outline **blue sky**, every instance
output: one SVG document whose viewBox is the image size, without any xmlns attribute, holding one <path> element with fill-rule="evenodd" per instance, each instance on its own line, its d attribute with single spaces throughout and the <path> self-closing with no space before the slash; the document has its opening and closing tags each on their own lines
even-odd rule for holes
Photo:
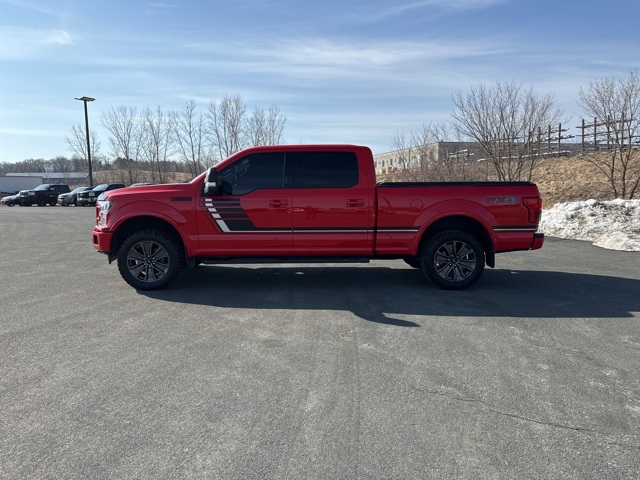
<svg viewBox="0 0 640 480">
<path fill-rule="evenodd" d="M 552 92 L 574 127 L 582 114 L 577 102 L 579 89 L 598 77 L 624 77 L 640 64 L 640 1 L 620 0 L 576 2 L 537 0 L 334 0 L 312 1 L 276 0 L 184 1 L 94 0 L 0 0 L 0 162 L 70 155 L 64 137 L 85 120 L 81 103 L 73 99 L 84 95 L 97 98 L 89 106 L 90 128 L 99 132 L 103 154 L 109 154 L 107 135 L 100 123 L 100 113 L 120 105 L 178 110 L 191 98 L 206 108 L 209 100 L 239 94 L 251 109 L 276 104 L 287 117 L 285 137 L 289 143 L 353 143 L 369 145 L 377 154 L 390 150 L 392 136 L 433 120 L 448 119 L 452 110 L 451 93 L 476 84 L 515 81 L 542 93 Z"/>
</svg>

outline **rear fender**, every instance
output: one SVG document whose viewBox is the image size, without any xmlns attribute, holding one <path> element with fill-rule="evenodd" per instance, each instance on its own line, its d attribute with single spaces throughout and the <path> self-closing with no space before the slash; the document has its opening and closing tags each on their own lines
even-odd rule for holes
<svg viewBox="0 0 640 480">
<path fill-rule="evenodd" d="M 496 224 L 496 219 L 486 208 L 474 202 L 466 200 L 446 200 L 431 205 L 424 210 L 416 219 L 416 223 L 420 228 L 418 235 L 416 237 L 413 249 L 416 254 L 418 254 L 421 243 L 429 228 L 438 222 L 451 217 L 465 217 L 474 220 L 484 229 L 485 233 L 491 244 L 488 246 L 487 251 L 488 256 L 493 254 L 493 248 L 496 238 L 492 227 Z"/>
</svg>

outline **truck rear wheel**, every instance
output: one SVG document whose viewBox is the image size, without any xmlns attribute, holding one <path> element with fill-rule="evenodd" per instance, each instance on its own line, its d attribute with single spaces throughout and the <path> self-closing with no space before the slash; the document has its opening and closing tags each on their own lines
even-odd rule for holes
<svg viewBox="0 0 640 480">
<path fill-rule="evenodd" d="M 484 251 L 479 241 L 469 233 L 458 230 L 446 230 L 436 234 L 427 241 L 420 257 L 422 271 L 427 278 L 440 288 L 447 289 L 464 289 L 476 282 L 482 274 L 484 269 Z"/>
<path fill-rule="evenodd" d="M 181 261 L 181 255 L 180 250 L 173 239 L 164 232 L 156 230 L 145 230 L 134 233 L 123 242 L 120 248 L 117 261 L 119 270 L 125 281 L 133 287 L 139 290 L 157 290 L 165 287 L 176 277 Z"/>
</svg>

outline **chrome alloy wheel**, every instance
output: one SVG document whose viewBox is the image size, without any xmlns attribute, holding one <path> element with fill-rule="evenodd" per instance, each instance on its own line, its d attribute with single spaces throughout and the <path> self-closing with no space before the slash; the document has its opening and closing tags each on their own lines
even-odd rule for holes
<svg viewBox="0 0 640 480">
<path fill-rule="evenodd" d="M 141 282 L 150 283 L 159 281 L 166 275 L 170 267 L 171 261 L 170 257 L 166 249 L 160 244 L 154 241 L 148 240 L 144 240 L 133 245 L 128 251 L 126 261 L 127 268 L 132 277 Z"/>
<path fill-rule="evenodd" d="M 477 263 L 476 254 L 472 247 L 463 241 L 459 240 L 453 240 L 442 244 L 437 249 L 433 258 L 434 267 L 436 272 L 442 279 L 453 282 L 459 282 L 468 278 L 475 270 Z"/>
</svg>

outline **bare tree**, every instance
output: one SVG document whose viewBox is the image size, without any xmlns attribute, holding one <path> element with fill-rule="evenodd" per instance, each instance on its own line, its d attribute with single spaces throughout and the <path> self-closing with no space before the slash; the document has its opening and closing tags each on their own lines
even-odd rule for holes
<svg viewBox="0 0 640 480">
<path fill-rule="evenodd" d="M 473 179 L 479 179 L 479 170 L 473 157 L 473 153 L 468 151 L 465 144 L 458 141 L 452 141 L 455 137 L 452 125 L 444 121 L 424 123 L 408 135 L 400 132 L 392 140 L 392 148 L 394 152 L 394 157 L 391 161 L 391 171 L 395 180 L 412 181 L 463 181 Z"/>
<path fill-rule="evenodd" d="M 32 173 L 47 172 L 47 161 L 42 158 L 35 159 L 33 158 L 29 158 L 15 164 L 19 172 Z"/>
<path fill-rule="evenodd" d="M 207 148 L 206 126 L 204 116 L 196 111 L 196 105 L 193 100 L 186 103 L 181 112 L 175 115 L 173 120 L 175 139 L 179 156 L 187 164 L 189 173 L 195 176 L 202 172 L 208 164 L 213 163 L 212 158 Z"/>
<path fill-rule="evenodd" d="M 107 113 L 103 113 L 101 117 L 103 126 L 109 131 L 110 135 L 109 140 L 112 150 L 113 156 L 126 162 L 126 167 L 130 183 L 134 183 L 137 181 L 138 169 L 138 161 L 142 153 L 143 141 L 143 132 L 136 108 L 123 106 L 113 107 Z"/>
<path fill-rule="evenodd" d="M 251 115 L 246 119 L 244 128 L 245 132 L 245 136 L 248 146 L 253 146 L 264 145 L 267 134 L 267 119 L 264 109 L 259 108 L 255 108 Z"/>
<path fill-rule="evenodd" d="M 166 183 L 169 164 L 169 160 L 173 143 L 175 130 L 174 126 L 175 116 L 171 114 L 165 114 L 162 110 L 159 105 L 154 112 L 149 108 L 145 109 L 142 115 L 144 135 L 144 155 L 150 166 L 151 170 L 151 179 L 153 182 L 158 181 L 161 183 Z"/>
<path fill-rule="evenodd" d="M 560 120 L 562 113 L 556 106 L 555 100 L 551 94 L 541 96 L 534 93 L 532 89 L 526 90 L 520 85 L 513 83 L 504 83 L 498 82 L 495 86 L 479 85 L 472 87 L 466 95 L 459 91 L 453 94 L 452 98 L 455 108 L 452 118 L 457 132 L 462 136 L 479 143 L 487 159 L 495 169 L 498 180 L 531 180 L 533 168 L 540 155 L 541 136 L 535 134 L 541 129 L 546 129 Z"/>
<path fill-rule="evenodd" d="M 246 105 L 239 95 L 231 96 L 226 95 L 218 102 L 211 100 L 208 111 L 208 118 L 212 135 L 212 143 L 220 159 L 227 158 L 240 150 L 246 146 L 246 142 L 244 138 L 243 132 L 246 110 Z"/>
<path fill-rule="evenodd" d="M 584 157 L 590 162 L 606 177 L 610 185 L 612 194 L 617 198 L 625 198 L 632 199 L 639 193 L 640 177 L 640 155 L 638 151 L 640 134 L 640 79 L 637 69 L 630 72 L 629 76 L 625 79 L 603 78 L 592 81 L 586 89 L 580 88 L 580 99 L 579 103 L 587 115 L 594 117 L 596 121 L 595 129 L 598 124 L 606 129 L 606 135 L 609 151 L 604 153 L 589 155 Z"/>
<path fill-rule="evenodd" d="M 53 158 L 48 161 L 52 172 L 68 173 L 73 171 L 73 164 L 71 160 L 66 157 L 62 156 L 58 156 Z"/>
<path fill-rule="evenodd" d="M 283 138 L 286 121 L 286 117 L 276 105 L 271 105 L 266 115 L 266 124 L 265 133 L 262 145 L 277 145 L 283 143 Z"/>
<path fill-rule="evenodd" d="M 451 135 L 451 126 L 445 122 L 431 122 L 429 123 L 423 123 L 421 127 L 412 131 L 412 143 L 418 159 L 417 168 L 418 177 L 420 181 L 444 181 L 461 180 L 458 170 L 459 165 L 450 160 L 449 154 L 451 149 L 450 145 Z"/>
<path fill-rule="evenodd" d="M 86 134 L 83 126 L 79 125 L 73 125 L 71 134 L 69 136 L 65 136 L 65 140 L 71 153 L 85 162 L 84 169 L 88 168 L 88 160 Z M 92 157 L 96 158 L 100 156 L 100 150 L 101 144 L 95 130 L 90 130 L 90 145 Z"/>
<path fill-rule="evenodd" d="M 402 181 L 421 181 L 426 179 L 421 176 L 418 153 L 413 149 L 416 145 L 414 142 L 415 138 L 409 137 L 404 133 L 400 132 L 391 139 L 391 147 L 394 154 L 393 158 L 389 159 L 389 165 L 388 172 L 394 174 L 393 178 Z"/>
</svg>

